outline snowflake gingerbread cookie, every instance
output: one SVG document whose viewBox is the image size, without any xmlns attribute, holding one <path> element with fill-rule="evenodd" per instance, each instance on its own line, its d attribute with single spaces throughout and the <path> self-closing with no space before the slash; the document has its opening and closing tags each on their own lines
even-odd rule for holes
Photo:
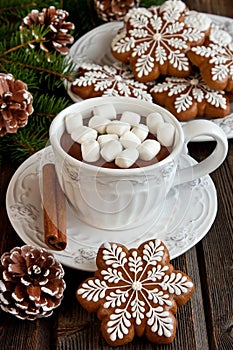
<svg viewBox="0 0 233 350">
<path fill-rule="evenodd" d="M 230 103 L 229 98 L 223 90 L 218 91 L 211 88 L 204 82 L 199 72 L 186 78 L 166 77 L 164 82 L 156 84 L 151 90 L 151 94 L 154 98 L 154 102 L 167 108 L 178 120 L 183 121 L 189 120 L 197 117 L 218 118 L 224 117 L 230 113 Z"/>
<path fill-rule="evenodd" d="M 158 239 L 145 242 L 140 245 L 138 249 L 132 249 L 128 250 L 125 246 L 114 243 L 105 243 L 99 249 L 96 260 L 98 269 L 95 273 L 95 277 L 89 278 L 82 283 L 77 290 L 76 295 L 79 301 L 84 308 L 91 312 L 97 312 L 98 318 L 102 320 L 101 327 L 102 333 L 108 344 L 114 346 L 125 344 L 133 340 L 134 335 L 141 336 L 145 335 L 151 342 L 164 344 L 172 342 L 175 336 L 176 330 L 176 319 L 174 315 L 177 311 L 177 307 L 186 303 L 191 296 L 194 290 L 194 285 L 190 278 L 182 272 L 174 269 L 169 262 L 170 258 L 169 253 L 165 245 Z"/>
<path fill-rule="evenodd" d="M 192 48 L 187 54 L 193 64 L 197 66 L 200 70 L 203 78 L 206 83 L 212 88 L 218 90 L 224 90 L 233 93 L 233 41 L 231 35 L 216 26 L 213 26 L 207 39 L 204 44 Z"/>
<path fill-rule="evenodd" d="M 193 46 L 201 45 L 204 41 L 210 27 L 210 21 L 208 17 L 204 20 L 207 25 L 202 26 L 199 30 L 198 25 L 197 15 L 188 15 L 188 10 L 185 4 L 181 1 L 167 0 L 159 7 L 143 8 L 133 9 L 129 11 L 124 20 L 124 27 L 116 36 L 113 40 L 111 46 L 113 56 L 123 62 L 131 65 L 136 80 L 143 82 L 151 81 L 156 79 L 161 75 L 169 75 L 181 77 L 188 76 L 191 70 L 191 64 L 187 56 L 187 51 Z M 186 15 L 188 17 L 185 22 Z"/>
<path fill-rule="evenodd" d="M 71 91 L 76 95 L 84 99 L 101 96 L 117 96 L 132 97 L 147 101 L 152 102 L 152 98 L 148 90 L 148 86 L 135 80 L 131 70 L 130 70 L 129 66 L 124 65 L 119 62 L 117 62 L 110 66 L 108 65 L 100 65 L 88 63 L 83 63 L 81 67 L 79 67 L 78 72 L 78 76 L 71 84 Z"/>
</svg>

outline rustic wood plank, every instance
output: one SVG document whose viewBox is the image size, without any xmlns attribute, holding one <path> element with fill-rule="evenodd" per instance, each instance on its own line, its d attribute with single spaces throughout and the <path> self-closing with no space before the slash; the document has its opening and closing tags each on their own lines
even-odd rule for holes
<svg viewBox="0 0 233 350">
<path fill-rule="evenodd" d="M 17 238 L 19 237 L 14 234 L 13 229 L 9 221 L 6 211 L 5 204 L 6 192 L 8 187 L 9 181 L 16 169 L 17 168 L 11 165 L 6 162 L 3 162 L 2 166 L 0 166 L 0 210 L 1 226 L 1 230 L 4 234 L 3 233 L 2 238 L 0 241 L 0 253 L 12 248 L 15 246 L 16 242 L 20 243 L 22 241 L 21 240 Z"/>
<path fill-rule="evenodd" d="M 208 301 L 209 307 L 207 316 L 211 326 L 209 330 L 211 334 L 211 347 L 213 350 L 218 349 L 228 349 L 233 348 L 233 299 L 232 295 L 233 285 L 233 209 L 233 184 L 232 180 L 233 176 L 233 142 L 229 141 L 229 155 L 227 161 L 223 163 L 219 171 L 214 172 L 212 176 L 214 182 L 215 182 L 218 195 L 218 217 L 208 236 L 202 241 L 206 270 L 206 278 L 205 282 L 208 287 L 208 294 L 206 297 Z"/>
<path fill-rule="evenodd" d="M 100 323 L 95 314 L 90 314 L 81 308 L 74 295 L 78 284 L 91 274 L 67 268 L 65 278 L 67 286 L 62 304 L 52 317 L 31 322 L 18 320 L 13 316 L 0 311 L 0 349 L 34 350 L 108 350 L 112 349 L 123 350 L 150 350 L 154 349 L 163 350 L 228 350 L 233 348 L 233 321 L 232 276 L 233 266 L 232 259 L 233 255 L 232 246 L 233 218 L 232 212 L 233 174 L 233 142 L 229 141 L 229 151 L 227 159 L 220 168 L 211 175 L 217 189 L 219 207 L 217 217 L 214 224 L 204 239 L 188 252 L 172 262 L 176 268 L 187 272 L 194 281 L 196 289 L 194 294 L 189 302 L 178 310 L 177 318 L 178 322 L 177 336 L 171 345 L 163 346 L 156 346 L 143 339 L 136 339 L 131 343 L 123 347 L 112 348 L 107 345 L 100 333 Z M 13 229 L 7 217 L 5 206 L 5 195 L 9 181 L 16 168 L 11 164 L 6 162 L 0 170 L 0 224 L 1 230 L 0 253 L 10 250 L 14 246 L 24 244 Z M 186 0 L 187 4 L 191 9 L 233 17 L 233 5 L 232 0 Z M 213 147 L 213 143 L 200 143 L 190 145 L 191 154 L 199 159 L 204 158 Z"/>
<path fill-rule="evenodd" d="M 190 9 L 208 13 L 221 15 L 233 18 L 233 5 L 232 0 L 226 0 L 222 1 L 216 0 L 186 0 L 185 2 Z"/>
<path fill-rule="evenodd" d="M 0 349 L 3 350 L 15 349 L 20 350 L 41 350 L 39 349 L 47 350 L 51 350 L 52 338 L 52 334 L 51 328 L 53 323 L 52 318 L 48 319 L 38 320 L 34 322 L 21 320 L 0 310 Z M 17 167 L 4 162 L 0 168 L 0 222 L 1 235 L 0 246 L 0 256 L 4 251 L 9 251 L 14 247 L 23 245 L 23 242 L 13 229 L 8 218 L 5 205 L 5 200 L 7 188 L 12 175 L 15 171 Z"/>
<path fill-rule="evenodd" d="M 58 337 L 57 350 L 70 349 L 84 349 L 100 350 L 113 348 L 108 346 L 100 333 L 100 322 L 97 318 L 96 314 L 91 314 L 84 310 L 75 299 L 75 292 L 79 284 L 85 279 L 93 274 L 77 271 L 65 268 L 66 274 L 66 279 L 68 282 L 64 301 L 59 311 L 57 330 Z M 208 350 L 208 344 L 207 335 L 205 327 L 205 318 L 202 300 L 201 287 L 199 276 L 196 252 L 194 248 L 186 254 L 181 256 L 173 261 L 174 267 L 188 273 L 194 281 L 196 288 L 195 292 L 190 301 L 185 305 L 179 308 L 176 316 L 178 324 L 177 333 L 176 337 L 173 343 L 169 345 L 157 346 L 158 349 L 171 350 L 171 349 L 184 350 L 182 349 L 191 350 Z M 149 342 L 144 338 L 139 339 L 135 338 L 132 343 L 119 347 L 123 350 L 131 350 L 135 349 L 142 350 L 153 350 L 155 345 Z M 203 324 L 202 330 L 198 325 Z M 194 314 L 193 309 L 196 310 Z"/>
<path fill-rule="evenodd" d="M 0 349 L 3 350 L 15 349 L 20 350 L 41 350 L 39 349 L 48 350 L 52 350 L 51 346 L 52 342 L 51 337 L 52 332 L 51 331 L 52 319 L 41 320 L 30 322 L 32 321 L 23 321 L 15 318 L 15 317 L 2 312 L 0 314 Z"/>
<path fill-rule="evenodd" d="M 232 296 L 233 282 L 233 244 L 233 183 L 233 141 L 229 140 L 229 149 L 227 158 L 217 171 L 213 172 L 211 175 L 216 187 L 218 198 L 218 212 L 214 224 L 207 235 L 197 246 L 201 280 L 202 280 L 203 297 L 210 348 L 214 350 L 226 349 L 227 350 L 233 348 L 233 300 Z M 206 143 L 204 148 L 201 144 L 197 145 L 192 144 L 190 148 L 192 155 L 196 155 L 200 159 L 207 155 L 210 149 L 213 145 Z"/>
<path fill-rule="evenodd" d="M 195 344 L 193 348 L 201 350 L 208 350 L 209 348 L 208 342 L 208 338 L 206 326 L 204 308 L 204 303 L 202 293 L 202 289 L 199 271 L 198 257 L 196 247 L 194 247 L 186 253 L 182 258 L 187 265 L 180 265 L 179 268 L 190 276 L 194 282 L 195 288 L 194 294 L 190 300 L 191 308 L 190 313 L 188 313 L 188 317 L 192 312 L 192 319 L 193 323 L 192 326 L 194 329 L 194 334 L 193 336 Z M 179 329 L 184 329 L 187 327 L 183 324 Z M 187 317 L 183 315 L 184 323 Z M 191 346 L 190 338 L 187 343 Z M 179 259 L 175 259 L 174 263 L 176 267 L 175 261 Z"/>
</svg>

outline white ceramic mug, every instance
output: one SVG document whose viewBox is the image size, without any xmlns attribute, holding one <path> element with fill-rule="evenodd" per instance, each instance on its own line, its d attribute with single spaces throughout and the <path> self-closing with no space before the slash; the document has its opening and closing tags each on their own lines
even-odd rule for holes
<svg viewBox="0 0 233 350">
<path fill-rule="evenodd" d="M 137 227 L 154 219 L 161 214 L 167 193 L 173 186 L 199 178 L 212 172 L 224 161 L 228 148 L 227 138 L 221 128 L 209 121 L 203 120 L 196 120 L 188 122 L 182 126 L 172 114 L 160 106 L 133 98 L 117 97 L 98 97 L 75 103 L 58 114 L 53 121 L 50 128 L 50 140 L 55 158 L 55 166 L 59 181 L 68 201 L 74 210 L 79 219 L 95 227 L 108 230 L 122 230 Z M 119 114 L 126 110 L 136 112 L 145 117 L 152 112 L 159 112 L 167 122 L 175 126 L 175 137 L 172 152 L 165 159 L 152 165 L 140 168 L 120 169 L 110 169 L 84 163 L 67 154 L 61 146 L 60 139 L 65 130 L 65 117 L 71 113 L 80 112 L 85 119 L 90 117 L 94 106 L 112 103 Z M 178 171 L 178 165 L 180 157 L 187 149 L 186 145 L 192 139 L 199 136 L 211 136 L 216 142 L 216 147 L 211 155 L 199 163 Z"/>
</svg>

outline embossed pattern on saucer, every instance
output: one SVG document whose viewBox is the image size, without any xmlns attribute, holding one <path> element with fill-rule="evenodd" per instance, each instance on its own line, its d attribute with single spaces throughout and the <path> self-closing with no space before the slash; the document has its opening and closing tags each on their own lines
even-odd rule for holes
<svg viewBox="0 0 233 350">
<path fill-rule="evenodd" d="M 129 248 L 140 245 L 144 241 L 154 238 L 159 238 L 164 241 L 168 248 L 172 259 L 182 254 L 192 247 L 206 235 L 214 221 L 217 210 L 217 199 L 215 187 L 209 175 L 202 178 L 176 187 L 169 191 L 162 216 L 148 227 L 144 226 L 133 230 L 121 231 L 114 231 L 100 230 L 85 224 L 76 218 L 72 209 L 67 205 L 67 247 L 64 251 L 58 252 L 53 252 L 56 258 L 64 265 L 77 269 L 89 271 L 95 271 L 96 267 L 95 262 L 96 254 L 99 247 L 104 241 L 116 241 L 125 245 Z M 53 154 L 51 145 L 30 157 L 21 165 L 13 176 L 8 187 L 6 199 L 7 212 L 12 225 L 17 233 L 25 243 L 49 249 L 44 243 L 43 220 L 43 213 L 40 186 L 40 177 L 42 166 L 45 162 L 53 162 Z M 184 167 L 195 161 L 187 155 L 183 155 L 180 164 L 180 168 Z"/>
</svg>

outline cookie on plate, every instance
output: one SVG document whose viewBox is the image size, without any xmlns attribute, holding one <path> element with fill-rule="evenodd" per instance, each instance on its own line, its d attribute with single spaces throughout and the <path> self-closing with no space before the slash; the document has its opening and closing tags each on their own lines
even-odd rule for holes
<svg viewBox="0 0 233 350">
<path fill-rule="evenodd" d="M 159 344 L 166 344 L 172 342 L 176 333 L 176 319 L 174 315 L 177 311 L 178 306 L 185 304 L 191 296 L 194 290 L 194 285 L 190 278 L 184 273 L 175 269 L 170 263 L 169 253 L 166 247 L 162 241 L 158 239 L 154 239 L 143 243 L 136 249 L 128 249 L 123 245 L 115 243 L 104 243 L 99 249 L 97 255 L 96 262 L 98 270 L 95 272 L 95 276 L 87 279 L 78 287 L 76 294 L 77 298 L 82 306 L 90 312 L 97 312 L 97 316 L 101 321 L 101 328 L 103 336 L 109 345 L 116 346 L 128 343 L 132 341 L 135 335 L 140 337 L 145 335 L 149 341 Z"/>
<path fill-rule="evenodd" d="M 212 88 L 218 90 L 225 90 L 229 92 L 233 92 L 233 43 L 231 35 L 216 26 L 213 26 L 208 37 L 203 45 L 200 45 L 192 48 L 187 54 L 193 64 L 197 66 L 200 70 L 203 78 L 206 83 Z"/>
<path fill-rule="evenodd" d="M 124 65 L 119 62 L 117 62 L 111 66 L 107 65 L 102 66 L 97 64 L 85 63 L 80 67 L 77 73 L 78 77 L 71 83 L 71 91 L 76 95 L 84 99 L 101 96 L 119 96 L 134 97 L 143 100 L 147 101 L 152 102 L 152 98 L 148 90 L 148 86 L 135 80 L 131 70 L 130 70 L 129 66 Z"/>
<path fill-rule="evenodd" d="M 146 82 L 157 79 L 161 75 L 168 75 L 182 77 L 189 76 L 191 69 L 191 64 L 186 53 L 193 46 L 201 45 L 209 31 L 211 21 L 208 16 L 203 15 L 203 21 L 206 24 L 197 29 L 198 20 L 192 20 L 197 14 L 190 15 L 185 4 L 181 1 L 176 1 L 168 0 L 158 7 L 132 9 L 126 15 L 124 21 L 124 26 L 114 38 L 111 45 L 112 54 L 117 59 L 131 66 L 134 75 L 137 81 Z M 190 17 L 185 21 L 186 16 Z"/>
<path fill-rule="evenodd" d="M 200 73 L 197 72 L 186 78 L 168 77 L 161 83 L 157 83 L 150 91 L 155 103 L 156 103 L 167 108 L 178 120 L 183 121 L 189 120 L 197 117 L 216 118 L 221 118 L 227 116 L 230 112 L 230 103 L 228 95 L 222 90 L 218 91 L 211 88 L 206 84 L 202 78 Z"/>
</svg>

